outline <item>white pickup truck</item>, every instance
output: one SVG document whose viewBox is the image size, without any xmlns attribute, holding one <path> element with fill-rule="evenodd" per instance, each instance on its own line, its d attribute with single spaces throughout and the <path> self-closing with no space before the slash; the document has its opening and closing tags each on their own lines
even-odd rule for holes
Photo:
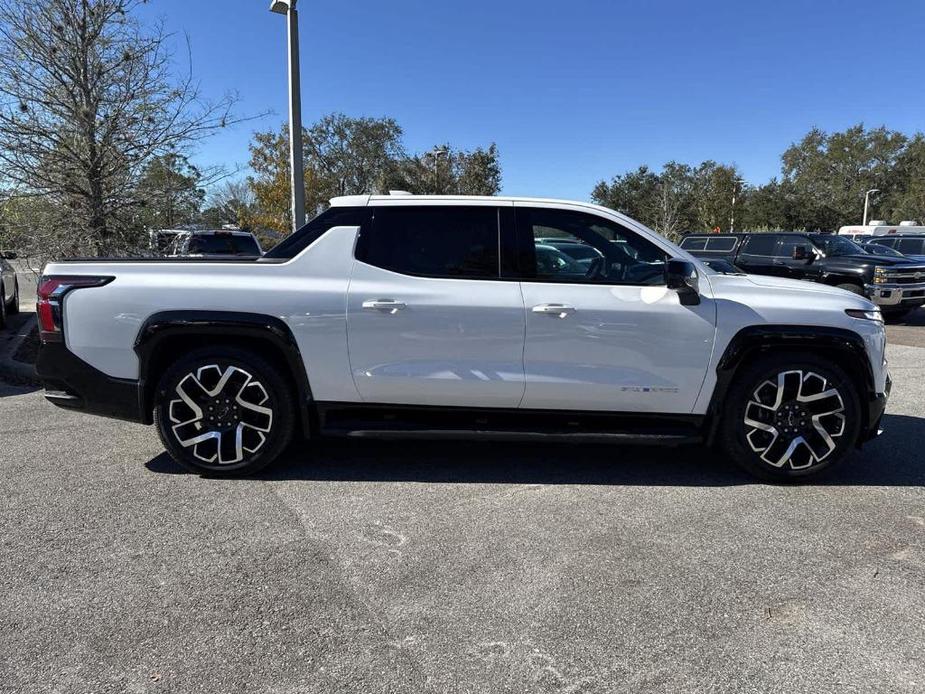
<svg viewBox="0 0 925 694">
<path fill-rule="evenodd" d="M 609 209 L 582 203 L 535 199 L 391 195 L 342 197 L 306 226 L 259 259 L 74 260 L 47 265 L 40 285 L 38 306 L 42 343 L 37 364 L 49 400 L 59 406 L 155 425 L 166 449 L 182 465 L 205 474 L 250 474 L 276 459 L 295 437 L 463 438 L 713 444 L 757 476 L 788 481 L 804 479 L 831 466 L 877 433 L 890 389 L 881 312 L 865 298 L 823 285 L 771 277 L 716 273 L 651 230 Z M 594 248 L 578 261 L 565 251 L 578 246 Z"/>
</svg>

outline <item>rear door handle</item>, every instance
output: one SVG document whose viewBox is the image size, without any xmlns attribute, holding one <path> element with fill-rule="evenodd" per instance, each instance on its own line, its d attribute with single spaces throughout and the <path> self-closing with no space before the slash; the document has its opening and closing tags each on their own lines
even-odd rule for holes
<svg viewBox="0 0 925 694">
<path fill-rule="evenodd" d="M 532 312 L 534 313 L 552 315 L 561 318 L 565 318 L 571 313 L 575 312 L 575 308 L 569 305 L 554 303 L 542 304 L 532 307 Z"/>
<path fill-rule="evenodd" d="M 391 313 L 394 314 L 407 307 L 404 302 L 391 299 L 371 299 L 363 302 L 361 307 L 365 310 L 372 310 Z"/>
</svg>

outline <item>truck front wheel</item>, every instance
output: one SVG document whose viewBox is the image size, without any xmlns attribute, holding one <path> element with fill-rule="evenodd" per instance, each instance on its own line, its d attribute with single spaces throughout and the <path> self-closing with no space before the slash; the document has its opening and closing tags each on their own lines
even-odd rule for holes
<svg viewBox="0 0 925 694">
<path fill-rule="evenodd" d="M 811 355 L 782 356 L 764 359 L 748 367 L 737 376 L 728 393 L 721 429 L 721 445 L 735 462 L 757 476 L 771 481 L 788 482 L 803 481 L 839 463 L 856 443 L 860 429 L 860 407 L 857 389 L 844 371 L 836 365 Z"/>
<path fill-rule="evenodd" d="M 279 372 L 258 354 L 238 348 L 206 348 L 192 352 L 172 365 L 161 378 L 156 394 L 154 419 L 162 443 L 173 459 L 191 471 L 212 475 L 241 476 L 259 471 L 279 456 L 291 439 L 294 426 L 294 406 L 292 394 Z"/>
</svg>

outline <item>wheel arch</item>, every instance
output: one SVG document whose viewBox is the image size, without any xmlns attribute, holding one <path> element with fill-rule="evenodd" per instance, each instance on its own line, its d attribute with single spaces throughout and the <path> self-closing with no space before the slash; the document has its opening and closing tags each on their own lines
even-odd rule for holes
<svg viewBox="0 0 925 694">
<path fill-rule="evenodd" d="M 153 423 L 152 414 L 157 385 L 164 373 L 177 358 L 193 349 L 217 345 L 238 347 L 255 351 L 283 369 L 283 374 L 294 386 L 294 394 L 299 405 L 299 418 L 305 435 L 312 431 L 310 405 L 312 394 L 299 347 L 288 325 L 278 317 L 254 313 L 223 311 L 183 311 L 160 312 L 152 315 L 144 322 L 135 340 L 134 349 L 139 361 L 139 375 L 138 388 L 140 410 L 146 424 Z"/>
<path fill-rule="evenodd" d="M 866 431 L 872 424 L 873 404 L 877 397 L 874 376 L 862 336 L 842 328 L 790 325 L 766 325 L 742 328 L 730 341 L 717 365 L 717 382 L 708 408 L 709 426 L 707 437 L 708 443 L 712 443 L 719 428 L 723 403 L 729 389 L 743 365 L 757 358 L 787 352 L 823 355 L 830 359 L 848 375 L 856 389 L 861 406 L 861 430 Z"/>
</svg>

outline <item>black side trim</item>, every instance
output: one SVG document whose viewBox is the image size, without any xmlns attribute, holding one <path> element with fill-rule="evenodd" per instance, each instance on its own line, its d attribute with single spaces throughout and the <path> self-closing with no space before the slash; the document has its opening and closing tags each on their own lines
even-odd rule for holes
<svg viewBox="0 0 925 694">
<path fill-rule="evenodd" d="M 139 407 L 139 382 L 132 380 L 114 378 L 98 370 L 69 351 L 63 343 L 47 343 L 40 344 L 35 367 L 36 373 L 45 386 L 49 401 L 62 408 L 79 410 L 87 413 L 134 422 L 148 423 Z"/>
<path fill-rule="evenodd" d="M 178 337 L 215 337 L 255 339 L 268 342 L 280 350 L 286 361 L 286 366 L 294 378 L 296 386 L 304 431 L 308 433 L 311 429 L 311 412 L 308 404 L 312 398 L 310 387 L 298 345 L 288 325 L 277 317 L 251 313 L 223 311 L 168 311 L 154 314 L 146 320 L 137 336 L 134 349 L 139 358 L 139 406 L 150 424 L 157 378 L 152 378 L 151 367 L 156 361 L 159 347 Z"/>
<path fill-rule="evenodd" d="M 848 357 L 854 367 L 848 375 L 858 379 L 861 388 L 860 397 L 863 417 L 861 441 L 868 440 L 871 427 L 876 428 L 883 410 L 883 395 L 876 392 L 874 377 L 863 340 L 858 334 L 846 329 L 799 325 L 763 325 L 747 327 L 738 332 L 731 340 L 717 366 L 717 381 L 708 412 L 710 423 L 707 442 L 712 442 L 718 427 L 723 403 L 738 368 L 748 359 L 783 348 L 805 349 L 810 352 L 836 351 Z"/>
<path fill-rule="evenodd" d="M 582 442 L 621 442 L 639 444 L 675 445 L 700 442 L 703 417 L 694 415 L 678 415 L 568 411 L 526 410 L 499 408 L 479 408 L 321 402 L 316 403 L 321 434 L 332 436 L 410 439 L 437 438 L 515 440 L 543 439 Z"/>
</svg>

